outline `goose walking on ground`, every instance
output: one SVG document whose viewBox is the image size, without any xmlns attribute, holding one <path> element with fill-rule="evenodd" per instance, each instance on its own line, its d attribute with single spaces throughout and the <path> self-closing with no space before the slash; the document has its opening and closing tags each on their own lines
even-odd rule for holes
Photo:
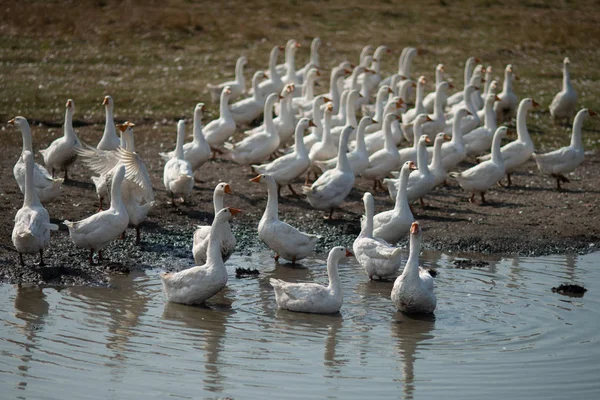
<svg viewBox="0 0 600 400">
<path fill-rule="evenodd" d="M 492 93 L 487 95 L 484 107 L 484 125 L 473 130 L 464 135 L 463 138 L 468 156 L 477 156 L 490 150 L 493 136 L 497 128 L 497 120 L 496 114 L 493 108 L 496 101 L 499 101 L 499 97 Z"/>
<path fill-rule="evenodd" d="M 34 162 L 33 167 L 33 187 L 41 203 L 46 204 L 52 202 L 60 195 L 62 188 L 63 178 L 53 178 L 44 167 Z M 16 126 L 21 132 L 23 144 L 23 150 L 13 168 L 13 174 L 22 193 L 25 194 L 26 182 L 26 167 L 23 155 L 25 151 L 33 152 L 32 137 L 31 130 L 28 122 L 23 116 L 18 116 L 8 122 L 8 124 Z"/>
<path fill-rule="evenodd" d="M 569 179 L 565 175 L 575 170 L 584 160 L 585 153 L 582 138 L 582 127 L 583 123 L 588 116 L 591 117 L 597 116 L 597 113 L 587 109 L 582 109 L 576 115 L 573 123 L 573 127 L 570 145 L 544 154 L 533 153 L 533 157 L 541 173 L 550 176 L 556 180 L 557 184 L 557 190 L 561 190 L 561 182 L 569 183 Z"/>
<path fill-rule="evenodd" d="M 369 167 L 363 172 L 362 176 L 374 182 L 373 188 L 375 191 L 378 187 L 383 189 L 381 182 L 391 171 L 396 169 L 400 164 L 400 155 L 392 137 L 391 128 L 392 120 L 399 118 L 394 114 L 391 113 L 385 116 L 383 128 L 385 136 L 385 141 L 384 148 L 372 154 L 369 158 Z"/>
<path fill-rule="evenodd" d="M 262 183 L 267 186 L 268 198 L 266 207 L 258 227 L 258 234 L 261 240 L 272 250 L 276 253 L 275 260 L 278 261 L 280 257 L 290 261 L 294 264 L 298 261 L 307 257 L 313 253 L 317 242 L 320 237 L 302 232 L 296 228 L 278 219 L 278 200 L 277 185 L 272 176 L 265 174 L 261 174 L 249 181 L 256 183 Z"/>
<path fill-rule="evenodd" d="M 434 286 L 433 279 L 429 272 L 419 266 L 419 257 L 422 239 L 422 232 L 418 222 L 414 222 L 411 227 L 410 232 L 410 250 L 409 257 L 402 273 L 395 281 L 391 294 L 392 301 L 398 310 L 407 313 L 420 313 L 429 314 L 434 312 L 437 301 L 434 292 Z"/>
<path fill-rule="evenodd" d="M 338 246 L 333 248 L 329 253 L 327 261 L 327 269 L 329 280 L 329 285 L 325 286 L 314 283 L 290 283 L 277 279 L 271 278 L 269 282 L 274 289 L 277 304 L 279 308 L 297 312 L 332 314 L 340 311 L 343 301 L 343 294 L 338 269 L 338 264 L 343 257 L 348 257 L 353 254 L 343 247 Z"/>
<path fill-rule="evenodd" d="M 210 235 L 212 230 L 212 226 L 199 226 L 194 233 L 193 238 L 193 247 L 192 252 L 196 265 L 201 265 L 207 262 L 207 256 L 210 240 Z M 230 224 L 226 220 L 223 227 L 220 238 L 220 246 L 222 261 L 226 262 L 234 251 L 236 244 L 236 240 L 231 230 Z M 213 202 L 215 217 L 224 207 L 224 195 L 233 193 L 231 187 L 228 183 L 222 182 L 215 187 L 213 195 Z"/>
<path fill-rule="evenodd" d="M 213 158 L 219 150 L 219 147 L 223 145 L 234 133 L 236 128 L 236 124 L 231 115 L 229 108 L 229 100 L 231 96 L 231 89 L 227 86 L 222 89 L 220 103 L 220 116 L 206 125 L 203 130 L 207 142 L 213 151 Z"/>
<path fill-rule="evenodd" d="M 33 154 L 26 149 L 21 156 L 24 162 L 25 168 L 25 181 L 24 200 L 22 208 L 18 211 L 14 219 L 14 225 L 12 233 L 12 241 L 19 255 L 20 266 L 25 266 L 23 258 L 23 254 L 35 254 L 39 253 L 40 257 L 39 265 L 44 266 L 43 251 L 50 243 L 50 230 L 58 231 L 58 226 L 50 223 L 49 214 L 40 201 L 33 185 L 34 181 L 34 165 Z"/>
<path fill-rule="evenodd" d="M 549 107 L 550 114 L 554 122 L 563 119 L 570 120 L 576 112 L 577 94 L 571 83 L 569 70 L 570 60 L 566 56 L 563 61 L 563 81 L 562 90 L 555 95 Z"/>
<path fill-rule="evenodd" d="M 394 275 L 399 270 L 401 259 L 401 248 L 392 246 L 388 243 L 381 239 L 377 239 L 373 237 L 373 229 L 374 201 L 371 193 L 367 192 L 363 195 L 363 201 L 365 209 L 364 224 L 360 233 L 353 243 L 353 249 L 356 259 L 364 269 L 370 281 L 373 277 L 384 278 Z"/>
<path fill-rule="evenodd" d="M 126 229 L 129 221 L 129 217 L 121 196 L 121 188 L 125 175 L 125 166 L 119 165 L 114 174 L 111 187 L 111 203 L 109 209 L 97 213 L 81 221 L 73 222 L 66 220 L 64 222 L 68 229 L 71 239 L 77 247 L 85 248 L 90 250 L 89 259 L 90 266 L 93 262 L 93 252 L 98 251 L 99 261 L 102 261 L 102 249 L 111 242 L 118 238 Z"/>
<path fill-rule="evenodd" d="M 212 102 L 216 103 L 219 101 L 222 91 L 226 86 L 230 88 L 231 91 L 230 100 L 234 101 L 245 92 L 245 85 L 244 68 L 247 63 L 247 58 L 244 56 L 240 56 L 237 60 L 235 68 L 235 80 L 217 84 L 213 84 L 209 83 L 206 85 L 210 93 Z"/>
<path fill-rule="evenodd" d="M 227 284 L 228 276 L 221 254 L 221 244 L 223 235 L 226 233 L 227 222 L 241 210 L 230 208 L 223 208 L 216 215 L 211 227 L 206 263 L 202 265 L 192 267 L 176 273 L 165 273 L 161 274 L 162 285 L 167 301 L 172 302 L 191 305 L 201 304 L 224 288 Z"/>
<path fill-rule="evenodd" d="M 504 75 L 503 90 L 498 96 L 501 99 L 495 103 L 494 108 L 496 112 L 498 122 L 504 122 L 509 120 L 514 116 L 518 103 L 518 98 L 513 89 L 513 81 L 519 79 L 515 75 L 513 66 L 510 64 L 506 66 Z"/>
<path fill-rule="evenodd" d="M 177 127 L 177 142 L 174 156 L 168 160 L 164 167 L 163 176 L 163 182 L 166 189 L 171 198 L 171 203 L 175 206 L 175 197 L 181 198 L 182 202 L 185 202 L 185 198 L 191 194 L 194 184 L 194 177 L 191 163 L 184 158 L 183 143 L 185 139 L 185 120 L 179 120 Z"/>
<path fill-rule="evenodd" d="M 75 161 L 77 157 L 76 148 L 81 147 L 81 143 L 74 130 L 72 124 L 75 105 L 73 99 L 68 99 L 66 106 L 64 129 L 64 135 L 51 143 L 49 147 L 40 151 L 43 157 L 46 167 L 49 168 L 53 178 L 56 172 L 64 171 L 64 180 L 68 181 L 68 169 Z"/>
<path fill-rule="evenodd" d="M 265 78 L 266 76 L 263 71 L 256 71 L 252 79 L 252 86 L 254 89 L 252 96 L 238 101 L 230 105 L 229 109 L 232 118 L 236 125 L 245 125 L 249 124 L 256 119 L 260 117 L 263 112 L 265 102 L 265 98 L 260 95 L 260 90 L 257 90 L 259 81 Z"/>
</svg>

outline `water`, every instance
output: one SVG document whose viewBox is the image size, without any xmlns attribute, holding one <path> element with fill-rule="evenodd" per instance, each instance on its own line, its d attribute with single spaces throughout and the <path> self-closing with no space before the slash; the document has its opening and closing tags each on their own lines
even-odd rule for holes
<svg viewBox="0 0 600 400">
<path fill-rule="evenodd" d="M 289 399 L 324 398 L 334 399 L 397 398 L 494 399 L 517 398 L 539 399 L 562 398 L 597 399 L 600 394 L 598 367 L 600 360 L 599 312 L 600 272 L 597 266 L 600 254 L 490 260 L 489 266 L 478 269 L 454 269 L 451 256 L 437 253 L 423 254 L 425 266 L 437 268 L 436 289 L 438 305 L 434 318 L 411 319 L 395 311 L 389 298 L 393 282 L 370 282 L 354 259 L 340 267 L 345 296 L 341 315 L 323 316 L 278 311 L 268 279 L 274 277 L 292 281 L 327 281 L 323 260 L 306 261 L 303 268 L 276 266 L 268 254 L 232 258 L 228 265 L 230 276 L 229 287 L 210 301 L 210 308 L 165 304 L 157 271 L 112 278 L 112 288 L 75 287 L 60 289 L 0 285 L 0 390 L 5 398 L 213 398 L 264 399 L 266 395 Z M 582 282 L 589 290 L 583 298 L 571 298 L 552 293 L 550 288 L 564 282 Z M 258 279 L 235 279 L 235 266 L 258 267 L 262 273 Z"/>
</svg>

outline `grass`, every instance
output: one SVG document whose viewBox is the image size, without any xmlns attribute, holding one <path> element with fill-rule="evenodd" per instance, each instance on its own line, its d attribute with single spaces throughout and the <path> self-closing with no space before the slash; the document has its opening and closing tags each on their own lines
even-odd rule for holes
<svg viewBox="0 0 600 400">
<path fill-rule="evenodd" d="M 384 60 L 383 72 L 391 73 L 397 69 L 397 59 L 403 46 L 415 46 L 428 51 L 414 60 L 414 74 L 432 78 L 437 62 L 445 62 L 447 74 L 461 87 L 463 60 L 474 54 L 492 66 L 499 81 L 505 64 L 514 63 L 522 80 L 514 86 L 518 95 L 532 97 L 543 105 L 527 120 L 538 146 L 549 148 L 568 143 L 568 129 L 550 124 L 547 107 L 561 85 L 561 63 L 564 56 L 570 56 L 573 81 L 579 95 L 579 106 L 600 110 L 600 23 L 599 1 L 482 0 L 478 1 L 368 2 L 331 0 L 326 2 L 266 0 L 247 2 L 237 0 L 221 2 L 175 0 L 142 2 L 101 0 L 65 1 L 23 1 L 7 0 L 0 11 L 0 75 L 3 95 L 0 99 L 0 117 L 5 121 L 17 115 L 37 120 L 62 121 L 66 98 L 76 99 L 77 119 L 98 123 L 103 122 L 102 96 L 110 93 L 115 100 L 117 120 L 131 120 L 145 125 L 191 116 L 195 103 L 210 100 L 204 84 L 231 78 L 238 55 L 246 54 L 249 62 L 246 74 L 249 80 L 254 70 L 266 67 L 270 48 L 293 37 L 302 43 L 298 64 L 305 63 L 311 38 L 317 35 L 323 39 L 321 58 L 327 69 L 345 59 L 356 62 L 362 46 L 386 44 L 395 52 Z M 592 120 L 586 124 L 584 138 L 588 147 L 600 148 L 600 121 Z M 210 105 L 211 116 L 219 110 Z"/>
</svg>

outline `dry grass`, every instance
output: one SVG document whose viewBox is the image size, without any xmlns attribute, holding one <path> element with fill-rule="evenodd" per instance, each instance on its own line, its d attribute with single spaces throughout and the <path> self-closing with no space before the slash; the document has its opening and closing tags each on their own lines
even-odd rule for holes
<svg viewBox="0 0 600 400">
<path fill-rule="evenodd" d="M 436 62 L 445 62 L 450 77 L 461 83 L 463 59 L 475 54 L 494 67 L 499 79 L 505 63 L 515 64 L 522 79 L 515 89 L 519 95 L 532 97 L 545 106 L 531 117 L 529 123 L 539 143 L 549 147 L 568 141 L 564 128 L 550 125 L 546 107 L 561 85 L 561 60 L 567 54 L 571 59 L 574 84 L 579 93 L 581 106 L 600 110 L 600 70 L 600 14 L 598 1 L 517 1 L 511 0 L 402 2 L 326 1 L 235 1 L 215 2 L 174 0 L 160 1 L 21 1 L 7 0 L 0 11 L 0 83 L 4 95 L 0 99 L 0 118 L 6 120 L 18 114 L 37 120 L 62 121 L 65 100 L 70 97 L 77 101 L 77 119 L 102 122 L 101 98 L 109 92 L 115 99 L 117 118 L 149 123 L 189 116 L 198 101 L 209 101 L 204 86 L 208 81 L 220 81 L 232 75 L 236 58 L 242 53 L 249 57 L 249 71 L 266 67 L 269 49 L 275 44 L 284 44 L 288 38 L 296 38 L 306 46 L 316 34 L 323 39 L 322 59 L 328 68 L 346 58 L 355 62 L 363 44 L 387 44 L 395 53 L 384 62 L 384 71 L 390 73 L 396 69 L 398 56 L 402 48 L 409 45 L 427 49 L 427 54 L 415 60 L 415 73 L 432 77 Z M 592 133 L 585 135 L 588 146 L 599 147 L 600 122 L 592 121 L 585 126 Z M 307 59 L 307 46 L 299 54 L 299 63 Z"/>
</svg>

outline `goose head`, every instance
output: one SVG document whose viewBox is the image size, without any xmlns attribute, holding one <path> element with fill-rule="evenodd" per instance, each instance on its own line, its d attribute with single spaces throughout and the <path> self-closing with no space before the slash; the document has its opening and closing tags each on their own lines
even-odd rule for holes
<svg viewBox="0 0 600 400">
<path fill-rule="evenodd" d="M 348 250 L 347 248 L 341 246 L 337 246 L 333 248 L 329 251 L 328 258 L 328 264 L 333 263 L 336 265 L 344 258 L 353 256 L 353 253 Z"/>
<path fill-rule="evenodd" d="M 236 208 L 228 207 L 229 208 L 224 208 L 219 211 L 215 216 L 213 223 L 218 222 L 218 223 L 223 222 L 229 221 L 236 215 L 241 212 L 241 210 Z"/>
<path fill-rule="evenodd" d="M 228 194 L 232 194 L 233 192 L 230 185 L 229 184 L 225 182 L 222 182 L 218 184 L 215 189 L 215 193 L 217 193 L 221 195 Z"/>
<path fill-rule="evenodd" d="M 357 131 L 364 131 L 366 128 L 368 126 L 374 122 L 374 121 L 371 117 L 365 116 L 363 117 L 362 117 L 358 124 Z"/>
<path fill-rule="evenodd" d="M 205 104 L 203 103 L 197 103 L 197 104 L 194 110 L 194 119 L 201 118 L 203 114 L 206 110 Z"/>
<path fill-rule="evenodd" d="M 262 183 L 268 185 L 276 185 L 276 181 L 275 180 L 271 175 L 267 174 L 261 174 L 249 180 L 250 182 L 257 183 Z"/>
<path fill-rule="evenodd" d="M 460 120 L 464 118 L 464 117 L 468 115 L 472 115 L 471 111 L 470 113 L 466 108 L 461 108 L 455 113 L 454 117 L 455 119 Z"/>
<path fill-rule="evenodd" d="M 102 105 L 109 109 L 112 109 L 114 105 L 114 103 L 112 98 L 110 95 L 106 95 L 103 100 Z"/>
<path fill-rule="evenodd" d="M 21 130 L 28 128 L 29 128 L 29 125 L 27 119 L 21 116 L 16 116 L 16 117 L 8 121 L 7 124 L 15 126 Z"/>
<path fill-rule="evenodd" d="M 313 121 L 308 118 L 304 117 L 298 121 L 298 122 L 296 126 L 296 131 L 302 136 L 306 133 L 309 127 L 315 127 L 316 125 Z"/>
<path fill-rule="evenodd" d="M 414 221 L 411 225 L 410 232 L 410 238 L 411 240 L 415 240 L 415 239 L 420 241 L 422 234 L 422 230 L 419 223 L 419 222 Z"/>
<path fill-rule="evenodd" d="M 230 97 L 232 92 L 229 86 L 225 86 L 222 90 L 221 94 L 222 98 L 229 100 Z"/>
<path fill-rule="evenodd" d="M 403 165 L 400 171 L 399 177 L 403 176 L 406 178 L 414 171 L 418 169 L 416 165 L 413 161 L 408 161 L 403 164 Z"/>
<path fill-rule="evenodd" d="M 70 112 L 68 113 L 73 114 L 75 111 L 75 105 L 74 100 L 70 99 L 68 99 L 65 106 L 66 106 L 67 112 Z"/>
</svg>

